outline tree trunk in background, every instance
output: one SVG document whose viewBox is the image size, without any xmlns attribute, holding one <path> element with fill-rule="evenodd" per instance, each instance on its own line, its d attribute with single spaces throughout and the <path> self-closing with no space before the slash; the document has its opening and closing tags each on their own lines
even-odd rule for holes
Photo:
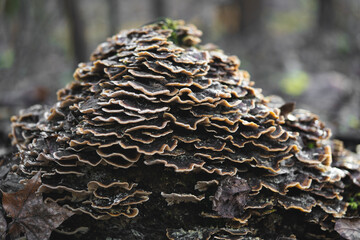
<svg viewBox="0 0 360 240">
<path fill-rule="evenodd" d="M 226 30 L 226 32 L 231 34 L 242 33 L 246 32 L 249 33 L 253 32 L 257 32 L 261 29 L 261 24 L 263 5 L 263 0 L 231 0 L 233 1 L 228 1 L 218 6 L 218 19 Z"/>
<path fill-rule="evenodd" d="M 79 10 L 79 1 L 73 0 L 63 0 L 63 4 L 64 10 L 67 20 L 70 33 L 70 34 L 72 49 L 74 56 L 74 60 L 76 64 L 83 61 L 86 61 L 87 57 L 86 46 L 85 36 L 84 33 L 85 31 L 82 16 Z"/>
<path fill-rule="evenodd" d="M 262 13 L 263 5 L 263 0 L 240 0 L 239 2 L 241 13 L 240 32 L 258 32 L 261 26 Z"/>
<path fill-rule="evenodd" d="M 324 29 L 326 30 L 331 29 L 335 27 L 335 15 L 336 17 L 335 10 L 335 1 L 333 0 L 318 0 L 318 28 L 320 29 Z"/>
<path fill-rule="evenodd" d="M 154 16 L 154 20 L 164 17 L 166 17 L 166 12 L 165 1 L 163 0 L 153 0 L 151 1 L 153 16 Z"/>
<path fill-rule="evenodd" d="M 121 28 L 119 18 L 120 13 L 119 12 L 119 5 L 121 4 L 119 0 L 107 0 L 108 9 L 109 25 L 109 36 L 111 36 L 117 33 Z"/>
</svg>

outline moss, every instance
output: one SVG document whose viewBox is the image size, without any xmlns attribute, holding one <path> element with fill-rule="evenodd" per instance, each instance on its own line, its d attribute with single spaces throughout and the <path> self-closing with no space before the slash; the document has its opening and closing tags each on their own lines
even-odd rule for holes
<svg viewBox="0 0 360 240">
<path fill-rule="evenodd" d="M 309 149 L 314 149 L 315 147 L 315 143 L 313 142 L 309 142 L 308 141 L 307 146 Z"/>
<path fill-rule="evenodd" d="M 160 25 L 162 29 L 169 29 L 173 31 L 168 39 L 173 42 L 177 45 L 181 45 L 183 37 L 180 37 L 177 32 L 179 24 L 178 25 L 178 21 L 167 18 L 165 18 L 161 21 L 161 25 Z"/>
<path fill-rule="evenodd" d="M 357 210 L 358 206 L 359 208 L 359 203 L 357 202 L 349 202 L 349 207 L 353 210 Z"/>
<path fill-rule="evenodd" d="M 349 208 L 351 208 L 353 210 L 358 210 L 360 206 L 360 192 L 355 194 L 354 193 L 353 197 L 350 197 L 349 200 L 348 205 L 349 203 Z"/>
<path fill-rule="evenodd" d="M 170 30 L 172 31 L 170 37 L 169 36 L 168 40 L 179 46 L 183 46 L 185 41 L 184 41 L 188 36 L 182 32 L 182 33 L 179 32 L 179 28 L 181 25 L 181 21 L 177 20 L 173 20 L 169 18 L 161 18 L 149 24 L 152 25 L 157 25 L 162 29 L 166 30 Z"/>
</svg>

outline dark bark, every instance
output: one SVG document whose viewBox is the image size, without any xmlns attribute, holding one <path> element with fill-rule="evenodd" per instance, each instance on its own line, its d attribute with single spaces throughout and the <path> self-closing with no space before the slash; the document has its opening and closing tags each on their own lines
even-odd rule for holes
<svg viewBox="0 0 360 240">
<path fill-rule="evenodd" d="M 331 29 L 335 27 L 335 1 L 333 0 L 318 0 L 318 28 L 321 29 Z"/>
<path fill-rule="evenodd" d="M 158 19 L 164 17 L 166 17 L 166 10 L 165 1 L 163 0 L 152 0 L 151 2 L 154 19 Z"/>
<path fill-rule="evenodd" d="M 71 40 L 72 49 L 74 56 L 74 62 L 78 63 L 86 60 L 86 45 L 83 20 L 79 8 L 79 1 L 69 0 L 64 0 L 62 1 L 64 9 L 64 12 L 67 19 Z"/>
<path fill-rule="evenodd" d="M 263 4 L 263 0 L 232 0 L 220 5 L 218 8 L 219 18 L 222 23 L 228 32 L 231 33 L 257 32 L 260 31 L 261 25 Z"/>
<path fill-rule="evenodd" d="M 121 4 L 119 0 L 107 0 L 108 11 L 109 31 L 109 36 L 111 36 L 117 33 L 120 29 L 121 28 L 119 18 L 120 15 L 119 10 L 119 5 Z"/>
<path fill-rule="evenodd" d="M 240 32 L 251 31 L 258 31 L 261 25 L 261 18 L 263 6 L 263 0 L 239 0 L 239 4 L 241 11 L 241 13 Z"/>
</svg>

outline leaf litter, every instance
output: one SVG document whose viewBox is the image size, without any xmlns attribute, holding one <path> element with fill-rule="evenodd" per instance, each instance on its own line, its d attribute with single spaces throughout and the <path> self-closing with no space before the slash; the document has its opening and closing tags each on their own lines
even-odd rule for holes
<svg viewBox="0 0 360 240">
<path fill-rule="evenodd" d="M 74 213 L 60 206 L 54 202 L 49 202 L 45 203 L 41 194 L 35 194 L 41 183 L 40 172 L 39 172 L 29 180 L 28 180 L 24 188 L 14 193 L 10 193 L 2 192 L 3 196 L 2 201 L 3 207 L 7 215 L 13 219 L 6 227 L 6 221 L 0 217 L 0 230 L 2 229 L 7 228 L 7 232 L 12 239 L 18 237 L 24 233 L 28 240 L 49 239 L 52 231 L 58 227 L 61 223 L 74 214 Z"/>
</svg>

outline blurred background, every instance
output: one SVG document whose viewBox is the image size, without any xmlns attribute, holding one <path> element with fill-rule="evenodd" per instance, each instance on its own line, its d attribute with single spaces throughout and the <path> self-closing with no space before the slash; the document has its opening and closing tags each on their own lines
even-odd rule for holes
<svg viewBox="0 0 360 240">
<path fill-rule="evenodd" d="M 53 104 L 56 100 L 56 90 L 72 81 L 72 74 L 79 62 L 88 60 L 89 56 L 96 46 L 110 36 L 122 29 L 137 27 L 161 17 L 169 17 L 175 19 L 182 19 L 194 24 L 203 31 L 203 43 L 214 43 L 230 55 L 237 55 L 241 61 L 241 68 L 249 71 L 256 86 L 263 89 L 264 95 L 280 95 L 287 101 L 295 101 L 298 108 L 306 108 L 319 115 L 333 130 L 334 136 L 349 141 L 360 141 L 360 0 L 125 0 L 62 0 L 58 1 L 38 0 L 0 0 L 0 131 L 5 137 L 9 130 L 9 117 L 22 108 L 35 104 Z"/>
</svg>

